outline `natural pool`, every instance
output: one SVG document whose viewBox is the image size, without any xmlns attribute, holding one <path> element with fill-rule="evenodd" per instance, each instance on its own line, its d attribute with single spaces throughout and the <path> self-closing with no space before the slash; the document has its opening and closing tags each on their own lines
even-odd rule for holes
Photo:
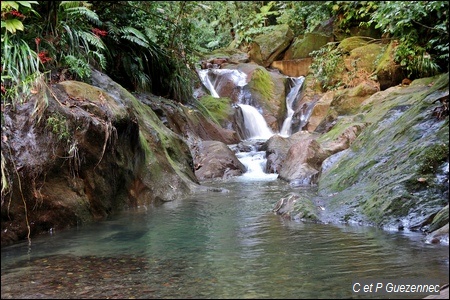
<svg viewBox="0 0 450 300">
<path fill-rule="evenodd" d="M 273 298 L 370 298 L 370 296 L 357 296 L 352 294 L 351 285 L 354 279 L 438 278 L 442 284 L 449 281 L 449 257 L 448 246 L 424 244 L 422 233 L 388 232 L 373 228 L 338 225 L 308 224 L 287 220 L 270 212 L 278 200 L 291 190 L 311 197 L 315 192 L 311 189 L 295 188 L 272 177 L 255 180 L 239 177 L 234 179 L 208 182 L 204 185 L 226 188 L 228 192 L 202 192 L 161 206 L 128 210 L 103 222 L 34 238 L 30 248 L 26 242 L 2 248 L 1 257 L 1 298 L 8 298 Z"/>
</svg>

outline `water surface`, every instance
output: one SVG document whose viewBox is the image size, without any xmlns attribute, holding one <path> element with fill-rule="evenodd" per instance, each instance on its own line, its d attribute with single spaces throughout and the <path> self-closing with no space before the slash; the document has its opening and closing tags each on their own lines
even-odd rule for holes
<svg viewBox="0 0 450 300">
<path fill-rule="evenodd" d="M 2 248 L 1 263 L 2 298 L 265 298 L 356 298 L 351 292 L 352 280 L 368 278 L 439 278 L 442 284 L 448 282 L 449 262 L 448 246 L 424 244 L 422 235 L 418 233 L 387 232 L 374 228 L 319 224 L 306 224 L 281 218 L 270 211 L 275 203 L 291 190 L 312 197 L 314 190 L 294 188 L 270 176 L 263 180 L 250 180 L 240 177 L 226 181 L 209 182 L 205 185 L 227 188 L 229 192 L 203 192 L 156 207 L 128 210 L 106 221 L 35 238 L 29 248 L 26 242 Z"/>
</svg>

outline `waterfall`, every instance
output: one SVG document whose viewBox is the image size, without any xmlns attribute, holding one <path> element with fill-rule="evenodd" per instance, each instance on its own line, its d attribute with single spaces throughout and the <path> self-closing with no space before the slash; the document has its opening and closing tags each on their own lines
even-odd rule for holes
<svg viewBox="0 0 450 300">
<path fill-rule="evenodd" d="M 244 119 L 244 125 L 246 132 L 247 138 L 252 139 L 266 139 L 270 138 L 273 134 L 272 130 L 268 126 L 263 116 L 259 112 L 256 108 L 250 105 L 242 104 L 238 104 L 242 111 Z"/>
<path fill-rule="evenodd" d="M 204 85 L 208 90 L 214 98 L 220 98 L 220 97 L 210 79 L 208 75 L 208 71 L 210 70 L 199 70 L 199 72 L 198 73 L 201 80 Z"/>
<path fill-rule="evenodd" d="M 241 93 L 243 87 L 247 85 L 247 75 L 239 70 L 233 69 L 204 69 L 198 71 L 199 76 L 203 84 L 208 90 L 212 96 L 216 98 L 225 97 L 230 97 L 230 94 L 221 94 L 222 90 L 226 90 L 226 86 L 229 84 L 239 88 Z"/>
<path fill-rule="evenodd" d="M 237 158 L 246 166 L 247 170 L 242 176 L 238 177 L 238 180 L 249 181 L 249 180 L 266 181 L 276 180 L 279 174 L 273 173 L 265 173 L 265 169 L 267 160 L 265 151 L 259 151 L 253 150 L 249 152 L 240 152 L 236 154 Z"/>
<path fill-rule="evenodd" d="M 304 103 L 301 109 L 300 119 L 299 121 L 298 130 L 304 130 L 304 128 L 308 123 L 314 107 L 317 101 L 311 101 L 313 102 L 305 103 Z"/>
<path fill-rule="evenodd" d="M 287 116 L 283 123 L 282 128 L 280 131 L 280 135 L 286 137 L 290 135 L 291 131 L 292 119 L 294 112 L 293 108 L 295 100 L 297 99 L 299 92 L 303 84 L 305 77 L 301 76 L 302 77 L 293 78 L 289 78 L 292 80 L 291 84 L 292 86 L 287 96 L 286 95 L 286 100 Z"/>
<path fill-rule="evenodd" d="M 255 107 L 242 103 L 243 87 L 247 86 L 247 76 L 245 73 L 235 69 L 205 69 L 197 71 L 204 85 L 210 92 L 212 96 L 216 98 L 223 97 L 228 97 L 231 95 L 221 95 L 221 89 L 226 90 L 224 87 L 228 84 L 232 83 L 234 86 L 239 88 L 239 93 L 236 101 L 242 112 L 244 123 L 244 129 L 246 138 L 255 139 L 269 139 L 274 134 L 268 126 L 264 118 Z"/>
</svg>

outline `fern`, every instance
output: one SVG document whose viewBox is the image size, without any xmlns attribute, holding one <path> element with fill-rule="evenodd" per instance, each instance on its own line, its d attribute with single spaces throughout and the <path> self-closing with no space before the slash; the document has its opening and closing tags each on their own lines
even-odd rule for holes
<svg viewBox="0 0 450 300">
<path fill-rule="evenodd" d="M 63 10 L 67 17 L 74 19 L 79 18 L 83 20 L 87 17 L 87 21 L 99 26 L 103 24 L 100 19 L 96 12 L 93 11 L 89 8 L 93 5 L 86 1 L 61 1 L 60 6 Z"/>
<path fill-rule="evenodd" d="M 80 39 L 87 49 L 89 44 L 98 49 L 104 50 L 106 48 L 102 40 L 99 38 L 94 34 L 90 32 L 84 31 L 81 31 L 77 32 L 77 34 L 79 39 L 79 41 Z"/>
<path fill-rule="evenodd" d="M 64 58 L 64 62 L 69 66 L 69 70 L 81 79 L 87 79 L 91 75 L 91 71 L 90 67 L 88 63 L 85 59 L 73 56 L 74 55 L 66 55 Z"/>
<path fill-rule="evenodd" d="M 93 57 L 94 61 L 98 62 L 99 65 L 102 69 L 106 68 L 107 62 L 105 55 L 97 51 L 90 51 L 89 54 L 90 57 Z"/>
</svg>

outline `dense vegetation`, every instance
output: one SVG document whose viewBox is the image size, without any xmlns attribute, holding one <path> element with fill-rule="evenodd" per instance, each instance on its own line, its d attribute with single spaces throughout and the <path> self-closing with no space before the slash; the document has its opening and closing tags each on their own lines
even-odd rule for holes
<svg viewBox="0 0 450 300">
<path fill-rule="evenodd" d="M 200 55 L 218 48 L 232 46 L 238 48 L 250 43 L 255 35 L 268 31 L 270 27 L 279 24 L 287 24 L 293 29 L 296 36 L 312 31 L 321 23 L 333 17 L 338 31 L 346 35 L 353 26 L 371 27 L 379 31 L 383 38 L 398 40 L 399 46 L 394 57 L 410 76 L 420 77 L 448 71 L 449 46 L 448 41 L 448 1 L 231 1 L 1 1 L 1 33 L 2 37 L 1 82 L 2 104 L 13 104 L 25 101 L 29 95 L 49 88 L 47 83 L 60 80 L 62 76 L 86 81 L 91 73 L 90 65 L 101 70 L 130 90 L 147 91 L 185 103 L 192 102 L 192 88 L 197 80 L 195 69 Z"/>
</svg>

